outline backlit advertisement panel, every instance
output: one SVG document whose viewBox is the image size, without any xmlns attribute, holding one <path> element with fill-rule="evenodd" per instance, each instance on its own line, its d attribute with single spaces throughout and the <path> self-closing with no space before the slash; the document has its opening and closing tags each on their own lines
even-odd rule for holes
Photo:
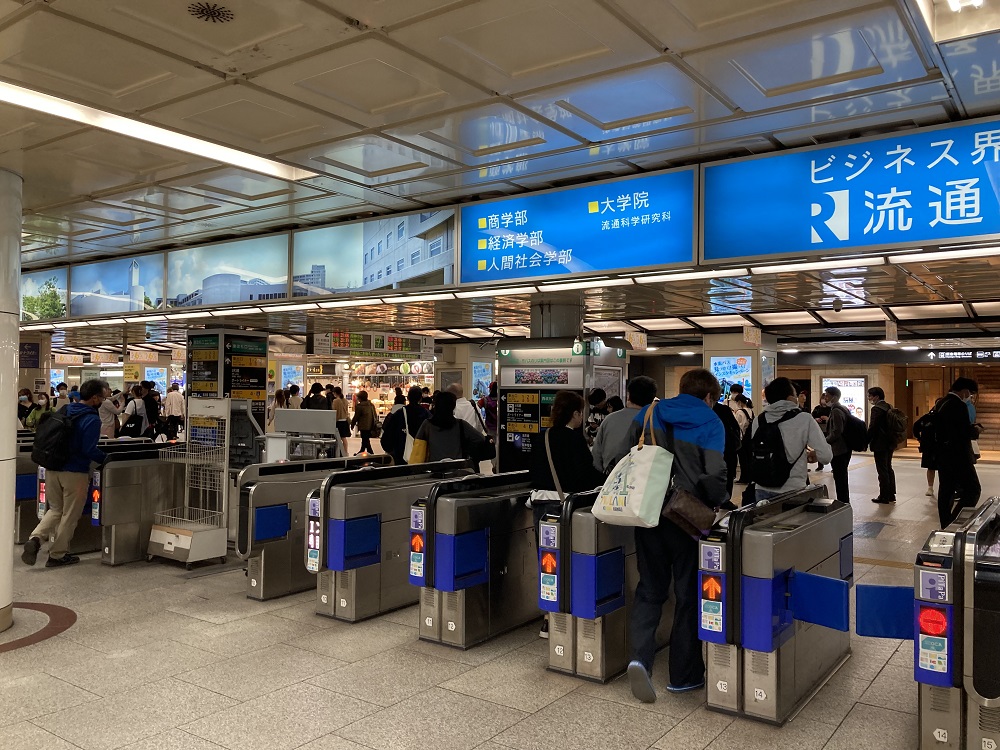
<svg viewBox="0 0 1000 750">
<path fill-rule="evenodd" d="M 167 307 L 192 307 L 233 303 L 259 303 L 285 300 L 288 296 L 288 234 L 280 234 L 257 238 L 170 251 L 167 255 L 168 272 Z"/>
</svg>

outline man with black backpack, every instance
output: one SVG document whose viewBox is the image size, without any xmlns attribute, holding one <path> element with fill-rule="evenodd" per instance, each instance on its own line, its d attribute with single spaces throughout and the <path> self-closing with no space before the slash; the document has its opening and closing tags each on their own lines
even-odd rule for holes
<svg viewBox="0 0 1000 750">
<path fill-rule="evenodd" d="M 84 382 L 80 389 L 80 401 L 68 404 L 63 410 L 48 415 L 38 424 L 31 458 L 46 469 L 45 480 L 47 511 L 23 547 L 22 560 L 27 565 L 35 565 L 42 542 L 55 531 L 55 539 L 50 548 L 46 567 L 58 567 L 79 563 L 79 557 L 67 554 L 87 497 L 91 462 L 102 463 L 106 455 L 97 448 L 101 429 L 101 421 L 98 410 L 110 390 L 107 382 L 95 379 Z"/>
<path fill-rule="evenodd" d="M 857 420 L 864 429 L 864 423 L 852 415 L 840 402 L 842 392 L 835 386 L 829 386 L 823 391 L 827 394 L 831 410 L 827 425 L 826 441 L 832 449 L 831 467 L 835 484 L 836 500 L 850 504 L 850 491 L 848 473 L 848 468 L 856 443 L 852 445 L 851 420 Z"/>
<path fill-rule="evenodd" d="M 884 391 L 879 387 L 871 387 L 867 392 L 869 404 L 871 405 L 871 415 L 868 430 L 868 442 L 873 453 L 879 484 L 879 495 L 871 501 L 880 504 L 896 503 L 896 490 L 895 475 L 892 466 L 892 458 L 895 448 L 905 436 L 906 420 L 905 414 L 885 401 Z"/>
<path fill-rule="evenodd" d="M 786 377 L 778 377 L 765 387 L 764 394 L 767 404 L 752 426 L 752 474 L 756 487 L 756 500 L 760 502 L 782 493 L 805 488 L 808 484 L 807 462 L 814 458 L 821 463 L 829 462 L 834 454 L 821 429 L 813 417 L 800 409 L 794 384 Z"/>
</svg>

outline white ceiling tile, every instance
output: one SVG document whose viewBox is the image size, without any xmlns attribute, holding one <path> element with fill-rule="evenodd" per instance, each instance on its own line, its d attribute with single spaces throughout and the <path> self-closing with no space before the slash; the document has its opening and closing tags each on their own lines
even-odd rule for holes
<svg viewBox="0 0 1000 750">
<path fill-rule="evenodd" d="M 188 176 L 168 181 L 167 186 L 180 190 L 212 198 L 225 199 L 242 206 L 259 207 L 289 203 L 308 198 L 317 197 L 324 192 L 306 185 L 248 172 L 233 168 L 225 168 L 208 173 Z"/>
<path fill-rule="evenodd" d="M 963 318 L 968 316 L 964 306 L 958 302 L 953 304 L 942 304 L 895 306 L 889 308 L 900 321 L 919 320 L 932 320 L 940 318 Z"/>
<path fill-rule="evenodd" d="M 217 83 L 220 77 L 115 35 L 106 33 L 43 10 L 39 10 L 0 30 L 0 76 L 10 81 L 125 113 L 134 112 L 167 99 L 184 95 Z M 45 5 L 35 4 L 35 8 L 44 9 Z"/>
<path fill-rule="evenodd" d="M 458 70 L 500 93 L 511 94 L 653 58 L 657 52 L 594 0 L 483 0 L 391 33 L 392 38 L 445 65 Z"/>
<path fill-rule="evenodd" d="M 466 105 L 488 98 L 489 92 L 468 83 L 378 37 L 366 36 L 354 42 L 271 69 L 251 79 L 255 84 L 368 127 L 373 127 Z"/>
<path fill-rule="evenodd" d="M 387 0 L 318 0 L 321 4 L 347 16 L 356 19 L 370 28 L 383 28 L 405 23 L 428 14 L 440 13 L 476 2 L 478 0 L 406 0 L 402 2 Z"/>
</svg>

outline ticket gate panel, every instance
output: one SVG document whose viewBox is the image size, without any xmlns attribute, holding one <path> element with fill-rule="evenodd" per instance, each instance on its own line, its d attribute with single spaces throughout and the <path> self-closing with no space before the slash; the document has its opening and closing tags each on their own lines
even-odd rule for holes
<svg viewBox="0 0 1000 750">
<path fill-rule="evenodd" d="M 317 485 L 320 480 L 317 476 L 303 473 L 297 476 L 293 474 L 285 481 L 258 480 L 241 487 L 237 553 L 240 558 L 247 561 L 247 597 L 263 601 L 310 589 L 315 585 L 315 575 L 306 569 L 302 562 L 307 526 L 306 497 Z"/>
<path fill-rule="evenodd" d="M 431 587 L 420 587 L 418 635 L 418 639 L 434 642 L 441 642 L 442 636 L 442 603 L 443 593 Z"/>
</svg>

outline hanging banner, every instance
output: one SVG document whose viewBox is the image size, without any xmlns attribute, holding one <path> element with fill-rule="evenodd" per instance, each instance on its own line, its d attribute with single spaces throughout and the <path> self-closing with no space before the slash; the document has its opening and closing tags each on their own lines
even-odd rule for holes
<svg viewBox="0 0 1000 750">
<path fill-rule="evenodd" d="M 84 365 L 84 355 L 68 354 L 54 354 L 54 363 L 58 365 Z"/>
<path fill-rule="evenodd" d="M 120 355 L 113 353 L 91 352 L 90 357 L 91 363 L 96 364 L 117 364 Z"/>
<path fill-rule="evenodd" d="M 159 360 L 159 353 L 151 351 L 129 349 L 128 352 L 130 362 L 143 363 L 151 363 L 156 364 Z"/>
</svg>

